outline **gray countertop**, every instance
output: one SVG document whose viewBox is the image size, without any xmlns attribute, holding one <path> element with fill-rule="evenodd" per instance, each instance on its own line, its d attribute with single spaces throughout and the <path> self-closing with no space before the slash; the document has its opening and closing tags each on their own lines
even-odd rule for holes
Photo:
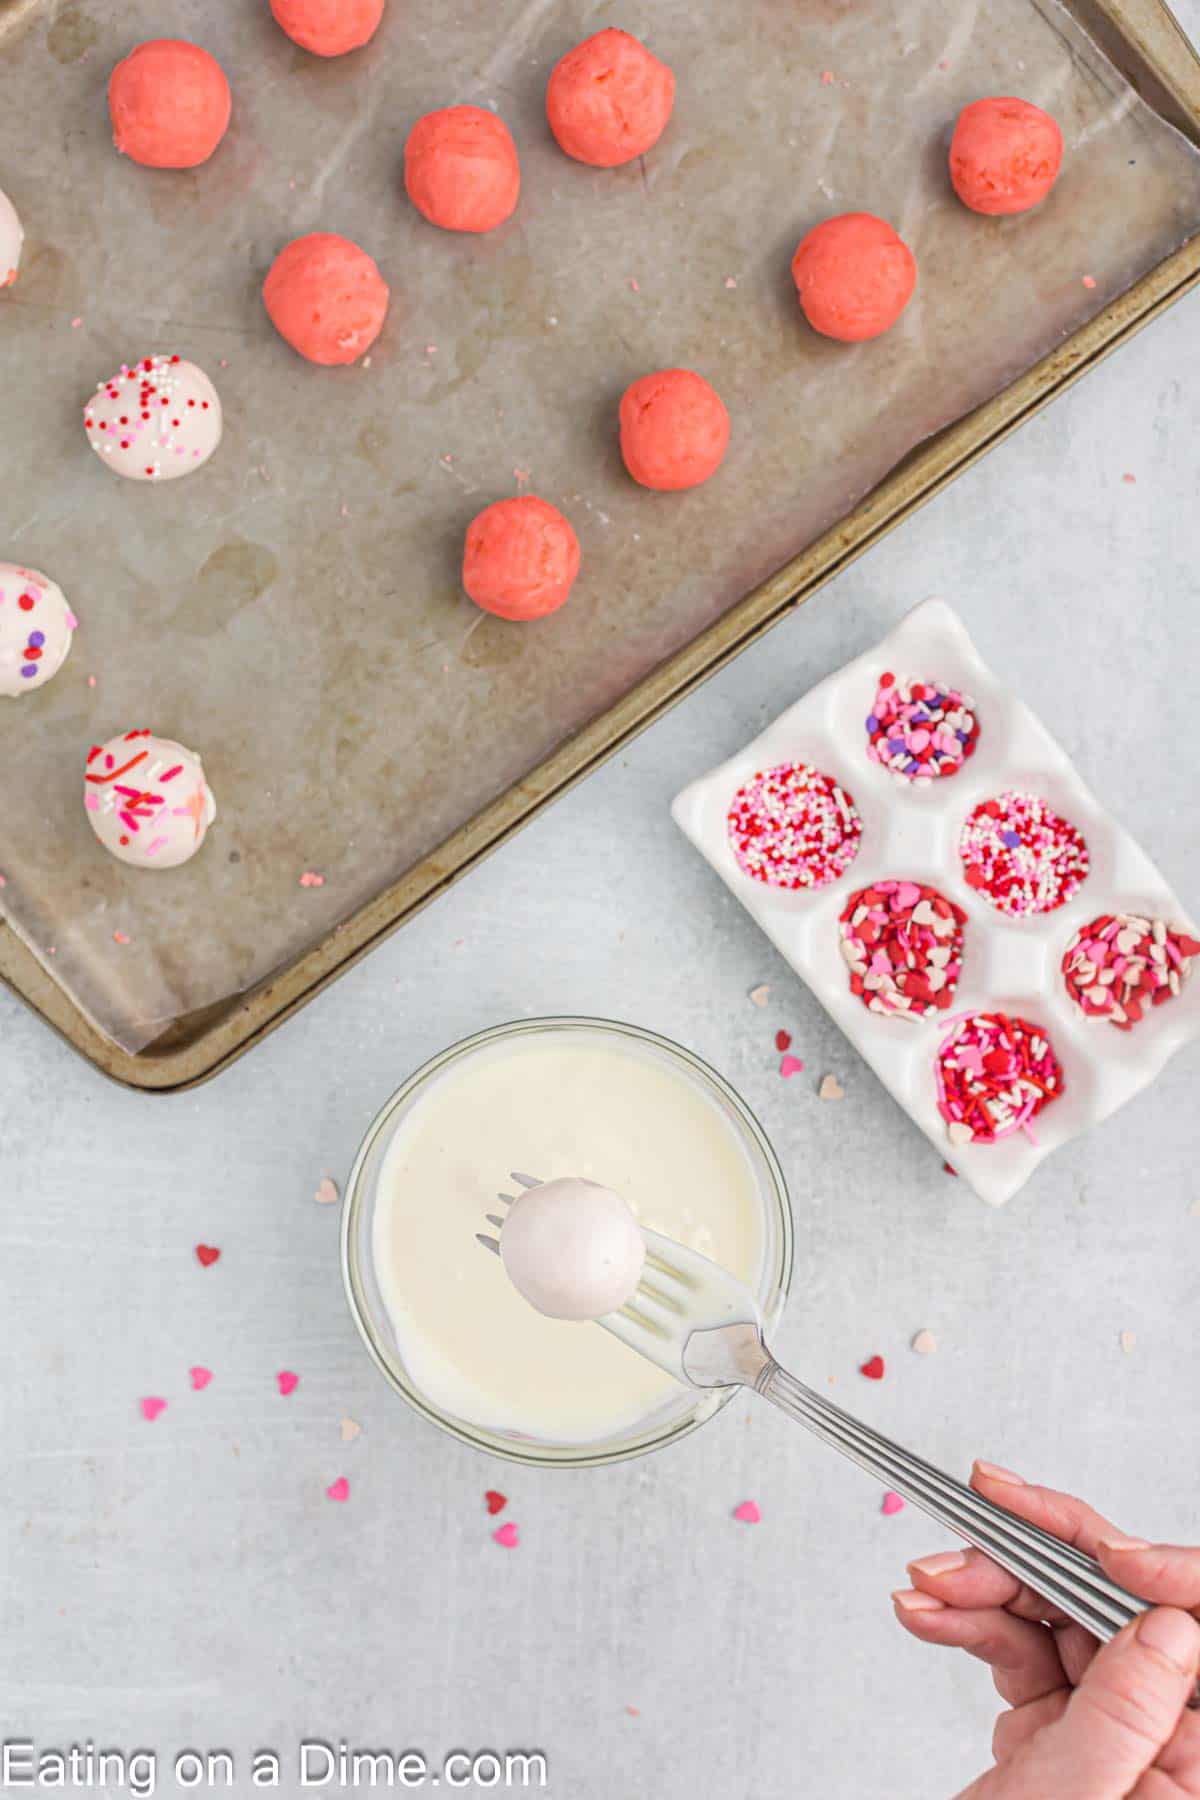
<svg viewBox="0 0 1200 1800">
<path fill-rule="evenodd" d="M 779 1352 L 875 1423 L 956 1471 L 978 1453 L 1081 1493 L 1142 1534 L 1194 1540 L 1200 1221 L 1194 1046 L 1128 1108 L 1051 1160 L 1007 1209 L 991 1212 L 957 1183 L 667 818 L 671 794 L 932 592 L 952 599 L 991 664 L 1040 714 L 1194 910 L 1200 902 L 1195 672 L 1200 666 L 1200 388 L 1184 379 L 1200 323 L 1195 295 L 1129 345 L 221 1079 L 188 1096 L 145 1099 L 106 1085 L 7 995 L 0 994 L 4 1214 L 0 1283 L 4 1341 L 0 1693 L 3 1735 L 65 1750 L 74 1741 L 159 1750 L 159 1792 L 176 1792 L 169 1763 L 185 1747 L 231 1750 L 245 1795 L 253 1750 L 278 1750 L 288 1793 L 302 1739 L 419 1750 L 542 1748 L 562 1800 L 711 1794 L 938 1800 L 986 1766 L 994 1696 L 977 1664 L 913 1644 L 893 1622 L 888 1597 L 909 1558 L 941 1542 L 915 1512 L 881 1518 L 878 1490 L 847 1463 L 746 1399 L 670 1453 L 600 1472 L 542 1474 L 491 1462 L 437 1433 L 390 1395 L 362 1352 L 340 1291 L 336 1208 L 313 1203 L 321 1176 L 343 1177 L 367 1120 L 403 1075 L 450 1040 L 509 1016 L 567 1011 L 625 1016 L 688 1043 L 739 1086 L 772 1136 L 791 1181 L 800 1262 Z M 513 1554 L 493 1545 L 482 1493 L 503 1488 L 523 1541 Z M 814 1078 L 780 1082 L 772 1038 L 785 1025 Z M 832 1069 L 847 1089 L 840 1106 L 818 1103 L 815 1076 Z M 762 1506 L 760 1526 L 735 1525 L 730 1510 L 748 1496 Z M 855 1373 L 872 1351 L 889 1362 L 880 1385 Z M 171 1403 L 152 1426 L 137 1411 L 145 1393 Z M 923 1326 L 939 1340 L 932 1358 L 908 1349 Z M 274 1388 L 282 1367 L 302 1377 L 289 1400 Z M 205 1393 L 190 1392 L 187 1369 L 214 1369 Z M 330 1505 L 324 1489 L 345 1474 L 349 1503 Z M 215 1267 L 197 1266 L 197 1242 L 221 1247 Z M 1183 23 L 1200 29 L 1200 0 L 1181 0 Z M 746 999 L 757 982 L 773 986 L 765 1012 Z M 343 1445 L 344 1414 L 364 1429 Z"/>
</svg>

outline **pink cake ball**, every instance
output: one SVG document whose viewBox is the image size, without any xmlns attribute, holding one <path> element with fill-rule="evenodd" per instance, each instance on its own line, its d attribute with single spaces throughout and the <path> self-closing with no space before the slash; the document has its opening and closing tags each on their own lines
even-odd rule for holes
<svg viewBox="0 0 1200 1800">
<path fill-rule="evenodd" d="M 609 28 L 590 37 L 563 56 L 551 73 L 546 94 L 547 117 L 552 133 L 562 149 L 572 158 L 595 167 L 613 167 L 633 161 L 657 143 L 671 117 L 676 82 L 672 70 L 629 33 Z"/>
<path fill-rule="evenodd" d="M 629 474 L 643 486 L 660 491 L 680 491 L 707 481 L 718 469 L 726 453 L 730 432 L 730 416 L 716 391 L 703 377 L 687 369 L 664 369 L 639 378 L 626 391 L 619 405 L 620 449 Z"/>
<path fill-rule="evenodd" d="M 303 357 L 322 366 L 350 364 L 369 349 L 381 331 L 389 303 L 389 289 L 372 258 L 349 239 L 330 233 L 313 233 L 292 241 L 277 256 L 262 288 L 265 307 L 279 334 Z"/>
<path fill-rule="evenodd" d="M 958 118 L 949 153 L 950 178 L 956 194 L 969 209 L 985 215 L 1013 215 L 1035 208 L 1049 193 L 1059 173 L 1063 155 L 1063 136 L 1055 119 L 1031 102 L 1012 97 L 983 98 L 965 107 Z"/>
<path fill-rule="evenodd" d="M 487 109 L 461 104 L 425 114 L 412 128 L 405 146 L 405 187 L 411 202 L 426 219 L 443 229 L 477 233 L 489 232 L 509 218 L 517 206 L 520 189 L 520 169 L 517 149 L 505 122 Z"/>
<path fill-rule="evenodd" d="M 555 507 L 534 495 L 504 499 L 484 509 L 471 523 L 466 534 L 462 582 L 469 596 L 482 609 L 508 620 L 523 621 L 541 618 L 557 610 L 567 599 L 580 567 L 582 552 L 571 524 Z"/>
<path fill-rule="evenodd" d="M 323 57 L 336 57 L 361 47 L 372 37 L 382 18 L 385 0 L 269 0 L 272 14 L 283 31 L 303 49 Z"/>
<path fill-rule="evenodd" d="M 910 249 L 886 221 L 867 213 L 849 213 L 826 220 L 811 230 L 799 243 L 790 266 L 801 306 L 810 325 L 823 335 L 846 343 L 875 339 L 894 325 L 912 298 L 917 278 L 917 264 Z"/>
<path fill-rule="evenodd" d="M 185 40 L 167 38 L 143 42 L 113 69 L 107 89 L 115 148 L 141 165 L 160 168 L 192 168 L 205 162 L 217 148 L 228 126 L 231 110 L 230 86 L 220 65 L 208 51 Z"/>
</svg>

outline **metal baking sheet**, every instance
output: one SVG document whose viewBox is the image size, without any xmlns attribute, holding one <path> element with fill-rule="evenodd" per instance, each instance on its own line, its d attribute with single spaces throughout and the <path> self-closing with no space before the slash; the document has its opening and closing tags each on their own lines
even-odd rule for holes
<svg viewBox="0 0 1200 1800">
<path fill-rule="evenodd" d="M 117 13 L 26 1 L 7 12 L 3 76 L 25 99 L 0 117 L 0 178 L 27 224 L 21 281 L 0 300 L 6 407 L 22 444 L 4 487 L 0 556 L 44 569 L 62 583 L 82 621 L 71 660 L 49 689 L 3 706 L 0 851 L 4 916 L 43 969 L 45 1011 L 114 1046 L 126 1074 L 135 1053 L 210 1045 L 186 1072 L 201 1073 L 274 1010 L 295 1002 L 493 840 L 478 820 L 523 817 L 625 730 L 630 700 L 667 664 L 684 684 L 734 647 L 720 626 L 821 534 L 845 519 L 847 550 L 871 536 L 869 492 L 915 446 L 1059 354 L 1059 382 L 1113 339 L 1121 298 L 1180 258 L 1200 227 L 1200 158 L 1052 0 L 904 0 L 896 6 L 756 0 L 697 19 L 679 0 L 648 0 L 628 24 L 677 70 L 677 114 L 659 147 L 627 170 L 591 171 L 564 159 L 548 137 L 541 104 L 547 70 L 567 46 L 606 21 L 592 4 L 404 2 L 365 51 L 332 64 L 305 56 L 277 32 L 266 10 L 132 0 Z M 162 877 L 117 866 L 94 844 L 79 798 L 87 743 L 144 722 L 201 750 L 221 811 L 201 856 Z M 121 359 L 175 349 L 209 370 L 226 405 L 226 441 L 204 471 L 161 489 L 117 481 L 86 449 L 78 408 Z M 168 30 L 207 44 L 228 70 L 236 98 L 232 131 L 210 164 L 190 173 L 141 170 L 112 152 L 103 98 L 109 67 L 137 40 Z M 303 364 L 272 334 L 257 293 L 273 254 L 290 237 L 317 227 L 345 232 L 374 253 L 393 289 L 391 318 L 367 365 L 326 371 Z M 787 270 L 794 242 L 820 216 L 861 206 L 888 216 L 917 251 L 918 297 L 889 337 L 850 350 L 816 338 L 800 322 Z M 439 234 L 408 209 L 398 179 L 405 132 L 421 111 L 456 99 L 496 106 L 522 151 L 523 203 L 510 224 L 483 240 Z M 465 522 L 488 501 L 525 486 L 564 507 L 581 533 L 585 567 L 569 606 L 525 629 L 479 615 L 459 591 L 457 567 Z M 959 207 L 945 182 L 944 145 L 959 106 L 982 93 L 1016 91 L 1049 107 L 1063 123 L 1068 160 L 1051 200 L 1024 220 L 980 220 Z M 673 362 L 698 368 L 718 385 L 735 419 L 731 452 L 717 480 L 689 496 L 651 496 L 625 478 L 615 446 L 615 401 L 634 375 Z M 29 112 L 61 126 L 28 136 Z"/>
</svg>

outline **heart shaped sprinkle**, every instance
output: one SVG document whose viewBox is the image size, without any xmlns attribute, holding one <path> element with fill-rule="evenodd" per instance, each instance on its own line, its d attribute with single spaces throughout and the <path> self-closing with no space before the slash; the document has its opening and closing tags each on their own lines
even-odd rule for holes
<svg viewBox="0 0 1200 1800">
<path fill-rule="evenodd" d="M 204 1366 L 196 1365 L 189 1368 L 189 1375 L 193 1391 L 202 1391 L 209 1385 L 213 1378 L 212 1371 Z"/>
<path fill-rule="evenodd" d="M 885 1372 L 885 1365 L 883 1357 L 875 1353 L 867 1362 L 860 1366 L 860 1373 L 869 1380 L 879 1381 L 883 1379 Z"/>
<path fill-rule="evenodd" d="M 937 1351 L 937 1343 L 934 1334 L 927 1329 L 922 1329 L 916 1333 L 911 1342 L 911 1347 L 918 1355 L 931 1355 Z"/>
<path fill-rule="evenodd" d="M 827 1073 L 822 1079 L 818 1091 L 818 1098 L 823 1101 L 839 1101 L 844 1098 L 844 1090 L 835 1075 Z"/>
<path fill-rule="evenodd" d="M 753 1500 L 745 1500 L 734 1509 L 733 1516 L 737 1521 L 748 1524 L 756 1524 L 761 1522 L 761 1511 L 757 1503 Z"/>
<path fill-rule="evenodd" d="M 1136 1334 L 1129 1330 L 1121 1330 L 1119 1338 L 1121 1351 L 1127 1355 L 1132 1353 L 1136 1347 L 1137 1341 Z"/>
<path fill-rule="evenodd" d="M 761 984 L 749 991 L 748 998 L 756 1007 L 764 1008 L 767 1004 L 771 990 L 769 984 Z"/>
<path fill-rule="evenodd" d="M 276 1378 L 279 1391 L 283 1397 L 287 1397 L 295 1390 L 299 1383 L 298 1375 L 288 1370 L 278 1371 Z"/>
<path fill-rule="evenodd" d="M 201 1243 L 195 1246 L 195 1255 L 202 1267 L 210 1267 L 218 1261 L 221 1255 L 221 1249 Z"/>
<path fill-rule="evenodd" d="M 519 1543 L 519 1533 L 516 1524 L 511 1521 L 495 1530 L 492 1535 L 495 1542 L 503 1548 L 510 1549 L 518 1547 Z"/>
<path fill-rule="evenodd" d="M 349 1417 L 343 1417 L 340 1426 L 341 1437 L 343 1442 L 348 1443 L 354 1441 L 361 1433 L 362 1427 L 358 1422 Z"/>
<path fill-rule="evenodd" d="M 333 1502 L 342 1503 L 348 1501 L 350 1494 L 350 1485 L 348 1480 L 343 1476 L 334 1481 L 326 1490 L 326 1497 Z"/>
<path fill-rule="evenodd" d="M 497 1490 L 487 1490 L 484 1497 L 488 1513 L 494 1515 L 502 1511 L 507 1504 L 507 1496 Z"/>
<path fill-rule="evenodd" d="M 803 1061 L 790 1054 L 784 1054 L 780 1063 L 780 1074 L 785 1080 L 803 1071 L 805 1066 Z"/>
<path fill-rule="evenodd" d="M 143 1418 L 148 1422 L 154 1422 L 166 1409 L 168 1403 L 165 1398 L 154 1396 L 142 1398 L 139 1403 Z"/>
<path fill-rule="evenodd" d="M 339 1191 L 335 1182 L 330 1177 L 325 1177 L 319 1182 L 313 1197 L 317 1204 L 324 1205 L 336 1204 L 340 1197 Z"/>
<path fill-rule="evenodd" d="M 904 1510 L 905 1502 L 899 1494 L 889 1490 L 883 1496 L 881 1507 L 881 1511 L 884 1516 L 893 1516 Z"/>
<path fill-rule="evenodd" d="M 785 1052 L 791 1047 L 792 1040 L 791 1034 L 782 1029 L 776 1032 L 775 1041 L 776 1049 L 780 1052 Z"/>
</svg>

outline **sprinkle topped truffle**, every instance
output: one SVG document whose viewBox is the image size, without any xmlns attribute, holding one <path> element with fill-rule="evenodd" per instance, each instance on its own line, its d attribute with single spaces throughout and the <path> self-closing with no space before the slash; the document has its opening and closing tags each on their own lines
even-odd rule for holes
<svg viewBox="0 0 1200 1800">
<path fill-rule="evenodd" d="M 840 916 L 841 953 L 848 967 L 851 991 L 873 1012 L 899 1015 L 915 1021 L 949 1009 L 962 965 L 965 913 L 933 887 L 905 880 L 887 879 L 853 893 Z"/>
<path fill-rule="evenodd" d="M 980 728 L 973 701 L 948 684 L 896 676 L 891 671 L 881 674 L 872 709 L 865 722 L 868 758 L 900 777 L 919 785 L 955 775 L 976 749 Z"/>
<path fill-rule="evenodd" d="M 966 882 L 1000 911 L 1016 918 L 1054 911 L 1073 897 L 1089 872 L 1089 854 L 1085 840 L 1074 826 L 1033 794 L 1008 791 L 978 804 L 964 823 L 958 846 Z"/>
<path fill-rule="evenodd" d="M 138 867 L 171 868 L 188 861 L 200 847 L 217 810 L 198 755 L 173 740 L 161 738 L 142 727 L 90 748 L 86 761 L 84 799 L 90 825 L 101 843 L 119 860 Z"/>
<path fill-rule="evenodd" d="M 938 1104 L 952 1144 L 991 1144 L 1022 1130 L 1034 1142 L 1030 1121 L 1064 1091 L 1064 1076 L 1045 1033 L 1028 1021 L 1000 1013 L 961 1014 L 939 1047 L 935 1064 Z"/>
<path fill-rule="evenodd" d="M 91 447 L 116 473 L 140 481 L 171 480 L 190 473 L 209 459 L 221 441 L 222 408 L 214 386 L 202 369 L 176 355 L 158 354 L 121 366 L 117 373 L 99 385 L 84 411 L 84 424 Z"/>
<path fill-rule="evenodd" d="M 845 873 L 859 850 L 863 824 L 851 797 L 830 776 L 804 763 L 788 762 L 759 773 L 737 790 L 726 818 L 729 840 L 740 869 L 754 879 L 789 891 L 822 887 Z"/>
<path fill-rule="evenodd" d="M 59 586 L 43 574 L 9 563 L 0 563 L 0 696 L 17 697 L 46 684 L 55 675 L 68 656 L 77 622 Z"/>
<path fill-rule="evenodd" d="M 1200 941 L 1160 920 L 1138 915 L 1102 915 L 1083 926 L 1074 934 L 1062 958 L 1061 967 L 1068 995 L 1089 1019 L 1107 1022 L 1126 1032 L 1143 1019 L 1147 1008 L 1160 1005 L 1177 995 L 1190 974 L 1192 958 L 1200 952 Z"/>
</svg>

